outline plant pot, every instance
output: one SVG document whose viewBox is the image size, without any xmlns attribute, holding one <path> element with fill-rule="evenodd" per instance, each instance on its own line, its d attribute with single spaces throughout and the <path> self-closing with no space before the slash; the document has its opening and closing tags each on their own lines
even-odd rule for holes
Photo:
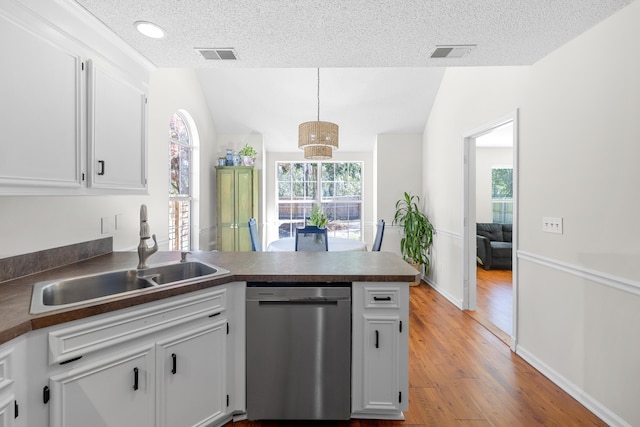
<svg viewBox="0 0 640 427">
<path fill-rule="evenodd" d="M 242 156 L 242 162 L 244 166 L 254 166 L 255 158 L 256 157 L 250 156 Z"/>
<path fill-rule="evenodd" d="M 421 273 L 421 269 L 419 264 L 410 263 L 411 266 L 419 272 Z M 421 282 L 421 278 L 416 281 L 412 282 L 409 283 L 410 286 L 419 286 Z"/>
</svg>

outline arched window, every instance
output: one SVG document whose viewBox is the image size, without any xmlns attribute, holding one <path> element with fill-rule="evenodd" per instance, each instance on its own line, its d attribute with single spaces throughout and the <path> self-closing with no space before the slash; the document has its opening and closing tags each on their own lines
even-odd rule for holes
<svg viewBox="0 0 640 427">
<path fill-rule="evenodd" d="M 192 156 L 193 150 L 193 143 L 187 119 L 179 112 L 175 112 L 170 119 L 169 156 L 169 171 L 170 175 L 169 188 L 169 250 L 187 251 L 191 249 L 192 180 L 193 174 L 192 168 L 193 162 Z"/>
</svg>

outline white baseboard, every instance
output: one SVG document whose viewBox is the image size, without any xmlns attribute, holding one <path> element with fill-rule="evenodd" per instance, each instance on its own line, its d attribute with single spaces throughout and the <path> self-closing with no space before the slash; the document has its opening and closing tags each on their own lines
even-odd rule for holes
<svg viewBox="0 0 640 427">
<path fill-rule="evenodd" d="M 437 284 L 430 280 L 422 274 L 422 280 L 435 290 L 462 311 L 462 300 L 456 298 L 452 295 L 437 286 Z"/>
<path fill-rule="evenodd" d="M 520 345 L 516 345 L 516 353 L 537 370 L 592 412 L 610 426 L 615 427 L 633 427 L 610 410 L 600 402 L 591 396 L 582 389 L 550 367 Z"/>
</svg>

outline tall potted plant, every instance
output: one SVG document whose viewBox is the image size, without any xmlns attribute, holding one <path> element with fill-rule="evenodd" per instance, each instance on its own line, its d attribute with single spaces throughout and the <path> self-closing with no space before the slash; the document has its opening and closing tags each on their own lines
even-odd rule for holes
<svg viewBox="0 0 640 427">
<path fill-rule="evenodd" d="M 396 210 L 393 221 L 393 225 L 399 225 L 403 227 L 404 235 L 401 240 L 400 245 L 400 249 L 404 260 L 414 265 L 418 271 L 421 265 L 425 265 L 425 274 L 429 274 L 430 268 L 430 260 L 428 256 L 429 250 L 433 242 L 434 228 L 425 214 L 420 211 L 418 204 L 420 200 L 418 196 L 404 192 L 404 198 L 396 201 Z"/>
</svg>

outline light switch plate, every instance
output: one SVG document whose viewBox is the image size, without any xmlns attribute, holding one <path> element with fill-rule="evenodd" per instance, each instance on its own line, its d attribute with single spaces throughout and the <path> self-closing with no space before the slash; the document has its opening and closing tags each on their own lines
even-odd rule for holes
<svg viewBox="0 0 640 427">
<path fill-rule="evenodd" d="M 111 234 L 113 230 L 113 219 L 110 217 L 102 217 L 101 220 L 101 233 L 104 234 Z"/>
<path fill-rule="evenodd" d="M 543 221 L 542 228 L 543 232 L 553 233 L 558 234 L 563 234 L 563 217 L 543 217 Z"/>
</svg>

